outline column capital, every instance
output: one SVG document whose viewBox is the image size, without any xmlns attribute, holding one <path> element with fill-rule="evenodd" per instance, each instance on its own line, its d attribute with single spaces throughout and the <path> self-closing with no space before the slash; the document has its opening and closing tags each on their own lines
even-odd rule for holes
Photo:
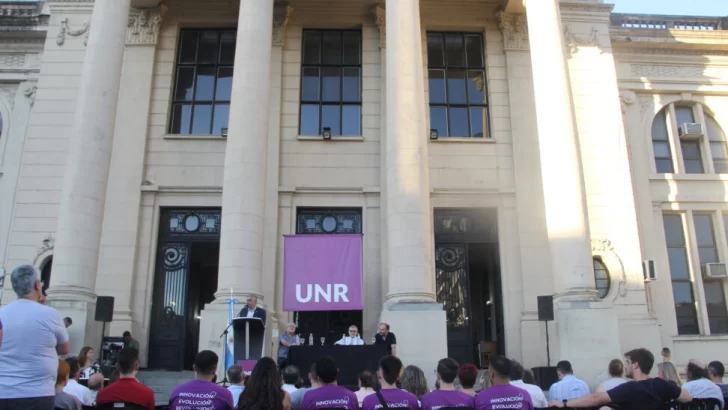
<svg viewBox="0 0 728 410">
<path fill-rule="evenodd" d="M 504 42 L 504 49 L 507 51 L 511 50 L 522 51 L 527 51 L 529 48 L 529 37 L 527 20 L 525 14 L 517 13 L 508 13 L 501 11 L 496 13 Z"/>
<path fill-rule="evenodd" d="M 274 10 L 272 42 L 273 46 L 283 46 L 285 42 L 285 34 L 286 28 L 294 9 L 291 5 L 282 5 L 280 6 L 276 6 Z"/>
<path fill-rule="evenodd" d="M 386 47 L 386 11 L 384 5 L 378 5 L 372 8 L 372 14 L 374 18 L 374 21 L 377 26 L 379 30 L 380 36 L 380 48 Z"/>
<path fill-rule="evenodd" d="M 169 7 L 163 4 L 156 8 L 131 9 L 128 18 L 126 42 L 127 45 L 155 45 L 157 42 L 161 25 L 164 17 Z"/>
</svg>

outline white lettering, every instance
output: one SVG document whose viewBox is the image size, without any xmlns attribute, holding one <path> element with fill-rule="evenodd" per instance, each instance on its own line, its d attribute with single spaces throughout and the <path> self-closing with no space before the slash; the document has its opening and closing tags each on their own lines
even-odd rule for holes
<svg viewBox="0 0 728 410">
<path fill-rule="evenodd" d="M 335 284 L 334 287 L 334 301 L 337 302 L 341 301 L 345 302 L 349 302 L 349 300 L 346 294 L 348 291 L 348 287 L 344 284 Z"/>
<path fill-rule="evenodd" d="M 306 285 L 307 287 L 307 291 L 306 295 L 307 295 L 305 298 L 301 297 L 301 285 L 297 283 L 296 288 L 296 298 L 298 302 L 303 303 L 307 303 L 311 300 L 312 296 L 312 285 L 310 284 Z"/>
<path fill-rule="evenodd" d="M 326 286 L 326 290 L 324 292 L 324 290 L 319 284 L 315 285 L 315 302 L 318 303 L 320 302 L 319 296 L 321 296 L 325 301 L 330 303 L 331 301 L 331 284 L 327 284 Z"/>
</svg>

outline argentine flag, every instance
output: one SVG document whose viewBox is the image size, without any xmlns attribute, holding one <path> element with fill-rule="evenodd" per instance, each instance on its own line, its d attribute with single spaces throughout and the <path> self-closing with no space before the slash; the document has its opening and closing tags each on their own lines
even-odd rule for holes
<svg viewBox="0 0 728 410">
<path fill-rule="evenodd" d="M 234 363 L 234 333 L 231 331 L 229 331 L 225 347 L 227 349 L 226 353 L 225 368 L 225 373 Z M 235 315 L 235 304 L 239 302 L 238 300 L 232 298 L 232 295 L 231 298 L 226 300 L 229 306 L 229 324 L 231 324 Z"/>
</svg>

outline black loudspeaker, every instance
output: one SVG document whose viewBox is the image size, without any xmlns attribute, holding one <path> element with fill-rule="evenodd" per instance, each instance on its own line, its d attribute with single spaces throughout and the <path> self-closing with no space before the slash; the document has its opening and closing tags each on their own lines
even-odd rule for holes
<svg viewBox="0 0 728 410">
<path fill-rule="evenodd" d="M 108 296 L 98 296 L 97 299 L 95 315 L 95 321 L 108 322 L 112 322 L 113 313 L 114 307 L 114 297 Z"/>
<path fill-rule="evenodd" d="M 554 319 L 553 296 L 537 296 L 538 308 L 538 321 L 553 321 Z"/>
<path fill-rule="evenodd" d="M 547 391 L 550 389 L 551 385 L 559 381 L 556 371 L 556 367 L 545 367 L 535 367 L 531 369 L 534 375 L 536 383 L 542 390 Z"/>
</svg>

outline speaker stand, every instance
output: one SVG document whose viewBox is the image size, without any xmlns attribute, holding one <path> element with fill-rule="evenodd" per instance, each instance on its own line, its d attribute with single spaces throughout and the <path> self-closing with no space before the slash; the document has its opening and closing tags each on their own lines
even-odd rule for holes
<svg viewBox="0 0 728 410">
<path fill-rule="evenodd" d="M 544 321 L 546 330 L 546 344 L 547 362 L 547 366 L 550 367 L 550 345 L 549 334 L 548 321 Z"/>
<path fill-rule="evenodd" d="M 103 349 L 104 343 L 105 329 L 106 321 L 102 322 L 102 330 L 100 346 L 99 353 L 99 360 L 100 368 L 104 367 L 103 366 L 102 355 L 103 357 Z"/>
</svg>

